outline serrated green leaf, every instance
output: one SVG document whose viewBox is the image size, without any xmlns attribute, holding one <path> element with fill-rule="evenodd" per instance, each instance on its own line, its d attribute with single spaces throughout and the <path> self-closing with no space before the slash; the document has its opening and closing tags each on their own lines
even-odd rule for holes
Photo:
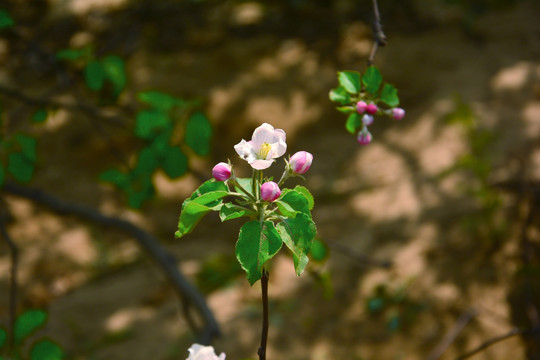
<svg viewBox="0 0 540 360">
<path fill-rule="evenodd" d="M 356 134 L 362 125 L 362 115 L 361 115 L 356 112 L 349 115 L 346 122 L 345 127 L 348 132 L 354 135 Z"/>
<path fill-rule="evenodd" d="M 248 280 L 251 286 L 262 277 L 262 267 L 279 251 L 282 245 L 282 240 L 273 223 L 269 221 L 262 223 L 258 221 L 249 221 L 242 226 L 236 246 L 236 256 L 243 269 L 246 271 Z"/>
<path fill-rule="evenodd" d="M 47 318 L 47 313 L 41 310 L 28 310 L 23 313 L 16 318 L 14 329 L 14 341 L 16 345 L 20 344 L 22 340 L 29 336 L 33 333 L 38 329 L 44 326 Z"/>
<path fill-rule="evenodd" d="M 228 188 L 223 181 L 217 181 L 214 179 L 210 179 L 205 182 L 198 187 L 193 193 L 190 198 L 186 199 L 185 203 L 193 200 L 200 196 L 210 192 L 219 191 L 228 191 Z"/>
<path fill-rule="evenodd" d="M 103 172 L 99 175 L 99 180 L 105 182 L 109 182 L 123 189 L 127 188 L 129 185 L 129 175 L 126 174 L 116 169 L 110 169 Z"/>
<path fill-rule="evenodd" d="M 219 211 L 222 204 L 221 199 L 230 194 L 228 191 L 211 191 L 200 195 L 192 199 L 188 199 L 183 203 L 178 225 L 178 230 L 175 234 L 176 237 L 181 237 L 193 231 L 195 227 L 204 216 L 211 211 Z"/>
<path fill-rule="evenodd" d="M 308 206 L 309 210 L 312 210 L 314 206 L 314 200 L 313 196 L 309 190 L 305 187 L 300 185 L 298 185 L 293 189 L 296 191 L 304 195 L 308 201 Z"/>
<path fill-rule="evenodd" d="M 163 169 L 168 176 L 173 179 L 177 178 L 185 174 L 188 170 L 188 160 L 187 156 L 183 153 L 179 147 L 170 147 L 166 154 L 166 155 L 162 164 Z"/>
<path fill-rule="evenodd" d="M 361 80 L 359 72 L 349 71 L 345 71 L 343 72 L 338 72 L 338 79 L 340 84 L 348 93 L 352 94 L 356 94 L 360 92 L 361 88 Z"/>
<path fill-rule="evenodd" d="M 207 155 L 210 151 L 210 142 L 212 134 L 212 128 L 210 122 L 204 114 L 200 112 L 195 112 L 189 119 L 186 125 L 185 142 L 196 154 L 203 156 Z"/>
<path fill-rule="evenodd" d="M 61 348 L 55 343 L 48 339 L 44 339 L 37 342 L 33 345 L 30 354 L 30 360 L 61 360 L 64 358 L 64 354 Z"/>
<path fill-rule="evenodd" d="M 344 87 L 340 86 L 339 88 L 333 89 L 329 92 L 329 97 L 331 101 L 336 102 L 340 104 L 348 104 L 351 102 L 351 98 L 350 94 L 346 91 Z"/>
<path fill-rule="evenodd" d="M 397 89 L 393 86 L 391 84 L 385 83 L 382 88 L 380 100 L 386 104 L 392 107 L 394 107 L 398 106 L 400 102 L 399 99 Z"/>
<path fill-rule="evenodd" d="M 303 272 L 308 261 L 307 254 L 309 254 L 313 240 L 316 235 L 316 227 L 310 216 L 304 213 L 299 213 L 293 218 L 288 218 L 277 225 L 277 230 L 286 246 L 290 249 L 295 257 L 295 269 L 298 276 Z"/>
<path fill-rule="evenodd" d="M 134 131 L 137 136 L 143 139 L 149 139 L 153 137 L 158 133 L 165 130 L 169 126 L 170 120 L 168 114 L 161 111 L 155 110 L 144 110 L 138 112 L 136 116 L 135 128 Z"/>
<path fill-rule="evenodd" d="M 0 350 L 3 347 L 6 342 L 7 338 L 7 332 L 4 328 L 0 327 Z"/>
<path fill-rule="evenodd" d="M 247 191 L 250 194 L 254 196 L 252 186 L 252 178 L 236 178 L 237 181 L 239 185 L 243 187 L 243 189 Z M 243 192 L 235 183 L 234 187 L 237 192 L 244 194 L 244 190 Z"/>
<path fill-rule="evenodd" d="M 372 66 L 368 67 L 363 77 L 362 78 L 362 82 L 364 85 L 366 89 L 366 91 L 373 94 L 374 93 L 379 89 L 382 83 L 382 76 L 380 72 L 376 67 Z"/>
<path fill-rule="evenodd" d="M 86 66 L 84 70 L 85 80 L 88 88 L 95 91 L 100 91 L 103 85 L 105 78 L 105 73 L 104 68 L 101 62 L 95 60 L 91 60 Z"/>
<path fill-rule="evenodd" d="M 48 113 L 46 109 L 37 109 L 32 116 L 32 122 L 35 123 L 42 123 L 46 121 L 48 116 Z"/>
<path fill-rule="evenodd" d="M 125 69 L 125 65 L 124 61 L 120 57 L 111 55 L 106 57 L 101 60 L 102 65 L 104 74 L 104 78 L 110 81 L 113 86 L 113 92 L 116 97 L 122 92 L 125 87 L 127 81 Z"/>
<path fill-rule="evenodd" d="M 171 110 L 175 106 L 181 106 L 185 105 L 185 102 L 170 95 L 164 93 L 153 91 L 147 91 L 145 92 L 141 92 L 137 94 L 139 101 L 140 101 L 145 103 L 160 111 L 167 112 Z"/>
<path fill-rule="evenodd" d="M 304 194 L 303 191 L 298 191 L 296 187 L 293 189 L 284 189 L 277 203 L 278 208 L 283 215 L 292 217 L 296 216 L 296 212 L 300 212 L 305 214 L 309 217 L 311 216 L 310 213 L 309 201 Z M 287 207 L 283 206 L 283 203 L 290 205 L 288 206 L 294 210 L 290 211 Z"/>
<path fill-rule="evenodd" d="M 15 24 L 15 22 L 12 17 L 8 11 L 4 9 L 0 9 L 0 30 L 11 27 Z"/>
<path fill-rule="evenodd" d="M 238 207 L 233 204 L 229 203 L 225 203 L 220 209 L 220 211 L 219 215 L 222 222 L 238 218 L 245 216 L 249 216 L 253 213 L 251 212 L 246 210 Z"/>
</svg>

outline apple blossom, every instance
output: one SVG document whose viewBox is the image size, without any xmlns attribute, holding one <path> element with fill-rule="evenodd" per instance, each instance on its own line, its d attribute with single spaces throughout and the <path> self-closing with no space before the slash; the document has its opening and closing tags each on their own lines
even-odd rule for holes
<svg viewBox="0 0 540 360">
<path fill-rule="evenodd" d="M 212 174 L 215 179 L 219 181 L 223 181 L 228 180 L 231 176 L 231 167 L 228 163 L 221 162 L 214 166 L 212 170 Z"/>
<path fill-rule="evenodd" d="M 198 344 L 194 344 L 188 349 L 189 357 L 185 360 L 225 360 L 226 355 L 222 352 L 218 357 L 215 353 L 215 349 L 211 346 L 203 346 Z"/>
<path fill-rule="evenodd" d="M 405 114 L 405 110 L 401 108 L 397 108 L 397 107 L 392 109 L 392 117 L 396 120 L 400 120 L 404 118 Z"/>
<path fill-rule="evenodd" d="M 366 111 L 367 113 L 372 115 L 377 113 L 378 109 L 377 105 L 373 103 L 371 103 L 366 106 Z"/>
<path fill-rule="evenodd" d="M 234 146 L 236 152 L 256 170 L 262 170 L 268 168 L 275 160 L 273 159 L 280 157 L 286 152 L 287 146 L 285 141 L 286 139 L 286 133 L 281 129 L 274 129 L 272 125 L 265 123 L 255 129 L 255 130 L 250 141 L 243 140 Z"/>
<path fill-rule="evenodd" d="M 294 173 L 299 174 L 303 174 L 307 172 L 312 164 L 313 156 L 311 153 L 304 151 L 299 151 L 290 157 L 289 164 L 290 168 Z"/>
<path fill-rule="evenodd" d="M 365 101 L 358 101 L 356 105 L 356 109 L 359 114 L 363 114 L 366 110 L 367 104 Z"/>
<path fill-rule="evenodd" d="M 260 189 L 261 197 L 262 200 L 272 202 L 277 199 L 281 195 L 281 191 L 279 188 L 278 184 L 272 181 L 269 181 L 262 184 Z"/>
<path fill-rule="evenodd" d="M 360 145 L 368 145 L 372 140 L 372 136 L 366 126 L 364 126 L 360 132 L 358 134 L 357 140 Z"/>
<path fill-rule="evenodd" d="M 373 116 L 368 114 L 366 114 L 362 117 L 362 121 L 363 125 L 368 126 L 372 124 L 374 120 Z"/>
</svg>

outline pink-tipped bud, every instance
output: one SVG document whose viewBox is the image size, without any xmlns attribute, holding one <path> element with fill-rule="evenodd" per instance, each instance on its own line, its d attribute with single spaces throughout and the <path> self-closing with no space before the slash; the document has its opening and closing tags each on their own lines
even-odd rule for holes
<svg viewBox="0 0 540 360">
<path fill-rule="evenodd" d="M 299 174 L 303 174 L 307 172 L 312 164 L 313 156 L 311 153 L 304 151 L 299 151 L 290 158 L 289 163 L 291 170 L 295 173 Z"/>
<path fill-rule="evenodd" d="M 279 188 L 278 184 L 272 181 L 270 181 L 262 184 L 260 190 L 261 194 L 261 198 L 262 200 L 271 202 L 277 199 L 281 195 L 281 191 Z"/>
<path fill-rule="evenodd" d="M 401 108 L 393 108 L 392 111 L 392 115 L 393 119 L 398 120 L 400 120 L 404 118 L 405 114 L 405 110 Z"/>
<path fill-rule="evenodd" d="M 231 176 L 231 168 L 229 164 L 222 162 L 221 162 L 214 166 L 212 170 L 212 174 L 215 179 L 219 181 L 223 181 L 228 180 Z"/>
<path fill-rule="evenodd" d="M 360 145 L 368 145 L 372 140 L 372 136 L 368 129 L 364 126 L 360 132 L 358 134 L 357 140 Z"/>
<path fill-rule="evenodd" d="M 363 114 L 365 112 L 368 105 L 367 104 L 365 101 L 358 101 L 356 105 L 356 109 L 359 114 Z"/>
<path fill-rule="evenodd" d="M 362 118 L 362 122 L 364 126 L 368 126 L 372 124 L 374 120 L 373 116 L 368 114 L 364 114 Z"/>
<path fill-rule="evenodd" d="M 377 113 L 378 109 L 377 105 L 373 103 L 371 103 L 366 106 L 366 111 L 367 113 L 372 115 Z"/>
</svg>

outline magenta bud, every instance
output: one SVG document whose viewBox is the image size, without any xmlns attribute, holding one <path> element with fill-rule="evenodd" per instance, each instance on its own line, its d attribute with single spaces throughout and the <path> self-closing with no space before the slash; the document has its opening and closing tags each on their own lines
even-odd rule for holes
<svg viewBox="0 0 540 360">
<path fill-rule="evenodd" d="M 231 168 L 229 164 L 222 162 L 221 162 L 214 166 L 212 170 L 212 174 L 215 179 L 219 181 L 223 181 L 228 180 L 231 176 Z"/>
<path fill-rule="evenodd" d="M 378 106 L 373 103 L 371 103 L 367 105 L 365 110 L 366 110 L 367 113 L 372 115 L 377 113 L 376 112 L 378 111 Z"/>
<path fill-rule="evenodd" d="M 364 114 L 366 115 L 363 115 L 362 120 L 363 125 L 368 126 L 372 124 L 374 120 L 373 116 L 368 114 Z"/>
<path fill-rule="evenodd" d="M 363 114 L 365 112 L 368 105 L 367 104 L 365 101 L 358 101 L 356 105 L 356 109 L 359 114 Z"/>
<path fill-rule="evenodd" d="M 368 145 L 372 140 L 372 136 L 368 129 L 364 126 L 363 128 L 358 134 L 357 140 L 360 145 Z"/>
<path fill-rule="evenodd" d="M 312 164 L 313 156 L 311 153 L 304 151 L 299 151 L 290 158 L 289 163 L 291 170 L 295 173 L 299 174 L 303 174 L 307 172 Z"/>
<path fill-rule="evenodd" d="M 261 198 L 262 200 L 271 202 L 277 199 L 281 195 L 281 191 L 279 188 L 278 184 L 272 181 L 270 181 L 262 184 L 260 190 L 261 194 Z"/>
<path fill-rule="evenodd" d="M 392 111 L 392 115 L 393 119 L 398 120 L 400 120 L 404 118 L 405 114 L 405 110 L 401 108 L 393 108 Z"/>
</svg>

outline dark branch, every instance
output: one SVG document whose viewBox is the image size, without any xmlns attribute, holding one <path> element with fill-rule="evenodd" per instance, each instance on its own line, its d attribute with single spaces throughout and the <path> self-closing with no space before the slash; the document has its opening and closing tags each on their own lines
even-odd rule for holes
<svg viewBox="0 0 540 360">
<path fill-rule="evenodd" d="M 462 314 L 457 320 L 453 327 L 448 332 L 441 341 L 428 356 L 426 360 L 436 360 L 440 358 L 444 353 L 449 346 L 454 342 L 456 338 L 470 321 L 477 315 L 477 311 L 473 309 L 469 309 Z"/>
<path fill-rule="evenodd" d="M 384 47 L 387 43 L 387 39 L 385 34 L 382 28 L 381 19 L 377 0 L 373 0 L 373 11 L 374 15 L 373 30 L 374 44 L 368 60 L 368 66 L 373 64 L 374 58 L 379 47 Z"/>
<path fill-rule="evenodd" d="M 205 320 L 205 327 L 202 332 L 198 334 L 200 343 L 209 344 L 213 338 L 219 335 L 219 327 L 211 311 L 208 307 L 203 297 L 199 292 L 179 271 L 175 257 L 164 249 L 155 237 L 142 229 L 125 220 L 104 215 L 93 208 L 59 199 L 38 189 L 24 187 L 11 182 L 5 182 L 4 191 L 22 197 L 29 199 L 39 204 L 43 205 L 60 214 L 74 215 L 93 222 L 121 230 L 131 235 L 137 241 L 139 245 L 160 267 L 180 297 L 194 306 Z M 192 326 L 193 322 L 188 315 L 188 321 Z"/>
<path fill-rule="evenodd" d="M 269 322 L 268 303 L 268 286 L 269 274 L 266 269 L 263 268 L 262 272 L 261 283 L 262 294 L 263 314 L 263 320 L 261 336 L 261 343 L 258 352 L 259 360 L 266 360 L 266 354 L 268 331 Z"/>
</svg>

